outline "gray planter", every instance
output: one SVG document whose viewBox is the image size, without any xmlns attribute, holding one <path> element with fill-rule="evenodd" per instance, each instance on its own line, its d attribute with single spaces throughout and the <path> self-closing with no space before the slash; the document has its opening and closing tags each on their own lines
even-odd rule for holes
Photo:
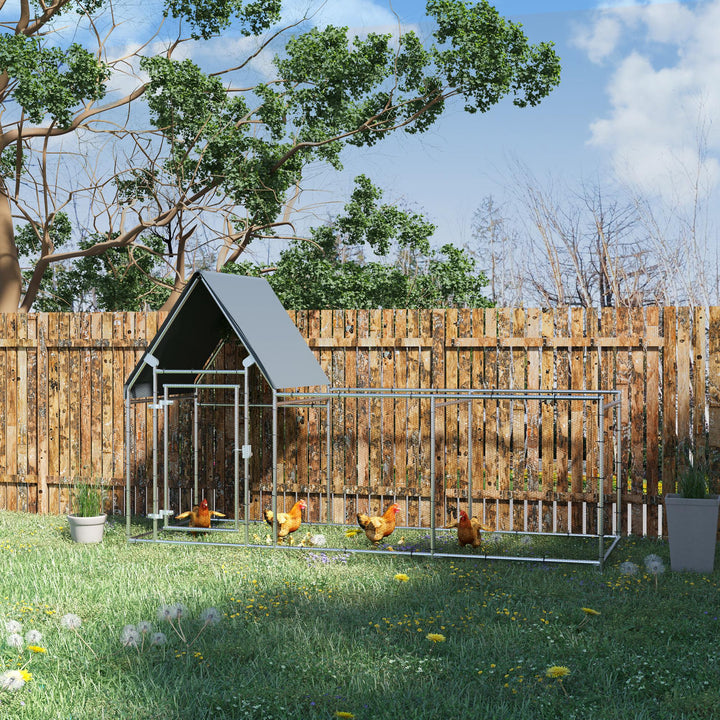
<svg viewBox="0 0 720 720">
<path fill-rule="evenodd" d="M 71 539 L 76 542 L 83 543 L 97 543 L 102 541 L 105 523 L 107 518 L 106 513 L 98 516 L 92 516 L 88 517 L 82 516 L 68 515 Z"/>
<path fill-rule="evenodd" d="M 665 496 L 671 563 L 671 570 L 676 571 L 690 571 L 708 573 L 713 572 L 720 505 L 720 495 L 701 499 L 684 498 L 677 494 L 668 494 Z"/>
</svg>

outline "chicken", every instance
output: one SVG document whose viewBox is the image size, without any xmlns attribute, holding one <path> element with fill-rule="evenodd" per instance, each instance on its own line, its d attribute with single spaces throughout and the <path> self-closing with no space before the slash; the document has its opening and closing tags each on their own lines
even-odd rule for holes
<svg viewBox="0 0 720 720">
<path fill-rule="evenodd" d="M 450 525 L 449 527 L 457 527 L 458 539 L 458 544 L 462 547 L 468 544 L 478 548 L 481 545 L 480 530 L 488 530 L 491 529 L 481 524 L 480 520 L 476 517 L 470 518 L 464 510 L 461 510 L 457 522 Z"/>
<path fill-rule="evenodd" d="M 209 528 L 211 524 L 211 519 L 213 516 L 220 517 L 226 517 L 222 513 L 209 509 L 207 499 L 203 498 L 199 506 L 195 506 L 190 510 L 176 516 L 176 519 L 182 519 L 190 517 L 189 527 Z"/>
<path fill-rule="evenodd" d="M 302 522 L 301 512 L 306 508 L 306 504 L 303 500 L 299 500 L 293 506 L 288 513 L 281 512 L 277 513 L 278 539 L 283 539 L 291 533 L 298 530 Z M 266 509 L 263 514 L 266 522 L 272 526 L 273 524 L 273 513 L 271 509 Z"/>
<path fill-rule="evenodd" d="M 389 536 L 395 530 L 396 518 L 396 514 L 400 511 L 400 507 L 397 503 L 393 503 L 385 512 L 382 516 L 371 516 L 361 513 L 357 514 L 358 525 L 364 530 L 368 539 L 375 544 L 379 543 L 382 539 Z"/>
</svg>

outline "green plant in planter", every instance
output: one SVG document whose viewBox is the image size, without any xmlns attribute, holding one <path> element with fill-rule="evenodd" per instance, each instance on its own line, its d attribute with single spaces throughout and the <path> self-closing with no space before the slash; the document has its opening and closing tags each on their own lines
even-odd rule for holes
<svg viewBox="0 0 720 720">
<path fill-rule="evenodd" d="M 104 514 L 104 493 L 102 485 L 97 485 L 84 483 L 74 486 L 72 491 L 71 514 L 81 517 L 92 517 L 99 516 Z"/>
<path fill-rule="evenodd" d="M 687 467 L 678 475 L 677 486 L 677 491 L 680 496 L 687 499 L 703 499 L 717 493 L 717 482 L 712 473 L 709 459 L 705 457 L 696 458 L 688 447 L 682 449 L 687 459 Z"/>
</svg>

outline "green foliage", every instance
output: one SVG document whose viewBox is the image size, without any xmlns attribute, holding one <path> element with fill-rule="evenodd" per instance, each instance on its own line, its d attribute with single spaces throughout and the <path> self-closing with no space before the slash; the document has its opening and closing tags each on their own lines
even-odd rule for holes
<svg viewBox="0 0 720 720">
<path fill-rule="evenodd" d="M 43 47 L 37 38 L 6 34 L 0 36 L 0 71 L 7 73 L 14 81 L 13 97 L 33 123 L 40 123 L 47 114 L 61 127 L 67 127 L 71 122 L 73 110 L 81 103 L 102 98 L 105 93 L 105 82 L 110 75 L 107 66 L 79 44 L 75 43 L 65 50 L 59 47 Z"/>
<path fill-rule="evenodd" d="M 710 494 L 715 494 L 718 490 L 716 476 L 711 459 L 705 456 L 701 450 L 694 452 L 688 444 L 681 444 L 678 455 L 684 459 L 683 465 L 679 471 L 677 481 L 677 491 L 684 498 L 701 499 L 706 498 Z"/>
<path fill-rule="evenodd" d="M 86 483 L 82 483 L 74 486 L 72 491 L 71 514 L 82 517 L 94 517 L 103 514 L 104 491 L 102 486 Z"/>
<path fill-rule="evenodd" d="M 449 85 L 458 89 L 466 101 L 465 110 L 469 112 L 485 112 L 507 94 L 514 95 L 513 103 L 520 107 L 536 105 L 560 82 L 560 63 L 551 43 L 544 42 L 534 46 L 529 44 L 521 25 L 506 20 L 485 0 L 473 5 L 455 0 L 428 0 L 427 11 L 437 22 L 438 28 L 434 35 L 440 45 L 433 49 L 433 57 Z"/>
<path fill-rule="evenodd" d="M 462 250 L 450 245 L 443 246 L 439 252 L 431 250 L 429 240 L 435 228 L 420 214 L 408 212 L 387 204 L 379 204 L 383 193 L 364 176 L 359 176 L 344 213 L 330 224 L 311 231 L 312 241 L 294 241 L 281 255 L 273 270 L 248 263 L 229 265 L 224 271 L 240 274 L 265 275 L 283 304 L 294 309 L 340 308 L 378 308 L 484 307 L 490 305 L 482 291 L 488 283 L 484 275 L 476 270 L 475 261 Z M 364 261 L 364 251 L 373 254 L 386 261 Z M 398 257 L 393 263 L 388 258 L 393 243 L 398 249 Z"/>
<path fill-rule="evenodd" d="M 280 19 L 281 0 L 255 0 L 255 2 L 244 2 L 240 0 L 203 0 L 199 2 L 191 0 L 165 0 L 165 14 L 187 20 L 194 29 L 191 35 L 194 39 L 206 39 L 216 36 L 229 27 L 234 17 L 240 21 L 240 31 L 244 36 L 256 35 L 268 29 L 272 24 Z"/>
<path fill-rule="evenodd" d="M 164 267 L 162 255 L 166 248 L 162 239 L 157 237 L 146 237 L 142 246 L 113 248 L 100 255 L 81 257 L 66 266 L 55 267 L 51 273 L 46 273 L 35 306 L 39 311 L 67 311 L 80 308 L 113 311 L 138 311 L 147 308 L 158 309 L 163 305 L 170 293 L 170 287 L 162 283 L 159 270 Z M 99 240 L 96 236 L 81 243 L 81 247 L 90 248 Z"/>
</svg>

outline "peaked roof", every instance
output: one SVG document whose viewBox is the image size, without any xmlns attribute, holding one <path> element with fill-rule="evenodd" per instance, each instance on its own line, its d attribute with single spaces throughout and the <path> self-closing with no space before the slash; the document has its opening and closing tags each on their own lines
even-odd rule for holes
<svg viewBox="0 0 720 720">
<path fill-rule="evenodd" d="M 200 271 L 193 274 L 179 298 L 125 383 L 125 393 L 133 397 L 149 397 L 153 390 L 153 370 L 146 360 L 148 354 L 157 359 L 161 370 L 185 370 L 197 372 L 158 374 L 158 391 L 162 392 L 165 383 L 193 383 L 199 370 L 203 369 L 221 340 L 232 334 L 244 345 L 268 383 L 275 390 L 330 384 L 328 378 L 269 284 L 265 279 L 205 271 Z M 173 393 L 181 393 L 182 389 L 174 389 Z"/>
</svg>

